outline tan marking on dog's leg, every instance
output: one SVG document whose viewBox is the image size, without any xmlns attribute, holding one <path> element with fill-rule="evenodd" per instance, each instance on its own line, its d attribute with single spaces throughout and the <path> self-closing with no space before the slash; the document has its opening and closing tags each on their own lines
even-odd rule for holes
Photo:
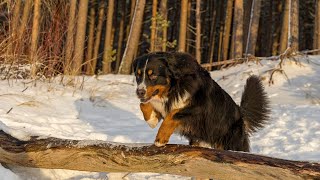
<svg viewBox="0 0 320 180">
<path fill-rule="evenodd" d="M 180 110 L 172 110 L 165 118 L 159 129 L 158 133 L 156 137 L 155 144 L 158 148 L 159 147 L 166 145 L 168 142 L 170 137 L 173 133 L 176 128 L 180 125 L 180 121 L 176 120 L 173 119 L 173 116 Z"/>
<path fill-rule="evenodd" d="M 140 108 L 143 114 L 145 120 L 151 128 L 155 128 L 159 121 L 160 117 L 160 113 L 159 113 L 155 111 L 154 110 L 151 104 L 149 103 L 145 103 L 147 104 L 140 103 Z"/>
</svg>

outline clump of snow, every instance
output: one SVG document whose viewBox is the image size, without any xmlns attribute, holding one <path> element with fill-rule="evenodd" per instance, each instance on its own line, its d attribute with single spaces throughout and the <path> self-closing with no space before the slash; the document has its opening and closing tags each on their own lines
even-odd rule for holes
<svg viewBox="0 0 320 180">
<path fill-rule="evenodd" d="M 66 139 L 85 140 L 75 146 L 83 147 L 90 145 L 98 145 L 102 141 L 107 141 L 120 143 L 146 143 L 145 145 L 153 143 L 159 126 L 152 130 L 143 119 L 139 106 L 139 101 L 136 97 L 134 77 L 130 75 L 107 75 L 95 77 L 79 77 L 75 87 L 65 85 L 60 82 L 60 78 L 49 83 L 39 82 L 35 83 L 25 83 L 21 80 L 0 81 L 0 128 L 18 139 L 26 140 L 32 135 L 42 137 L 54 137 Z M 272 113 L 270 122 L 263 129 L 256 133 L 250 138 L 251 142 L 252 153 L 294 160 L 320 161 L 320 105 L 320 56 L 311 56 L 307 59 L 300 59 L 300 64 L 286 59 L 283 68 L 286 75 L 276 72 L 273 77 L 274 84 L 269 85 L 270 72 L 278 65 L 279 61 L 261 61 L 261 65 L 251 62 L 220 70 L 211 72 L 212 78 L 225 89 L 238 104 L 240 101 L 246 79 L 252 74 L 259 75 L 262 79 L 271 102 Z M 53 170 L 37 169 L 12 166 L 9 168 L 16 174 L 22 177 L 29 177 L 35 179 L 102 179 L 115 177 L 120 174 L 93 173 L 64 170 Z M 145 173 L 141 174 L 129 173 L 131 174 L 121 174 L 127 179 L 161 179 L 176 178 L 187 179 L 186 177 Z M 176 135 L 172 135 L 169 143 L 187 144 L 187 140 Z M 7 171 L 0 166 L 0 175 Z"/>
<path fill-rule="evenodd" d="M 19 176 L 15 174 L 11 171 L 6 168 L 4 168 L 0 163 L 0 173 L 1 179 L 10 180 L 20 180 L 20 177 Z"/>
<path fill-rule="evenodd" d="M 19 129 L 11 128 L 6 125 L 0 121 L 0 130 L 3 130 L 5 133 L 9 134 L 14 137 L 20 140 L 24 140 L 25 141 L 30 140 L 30 135 L 31 137 L 30 133 L 25 132 L 23 129 Z"/>
</svg>

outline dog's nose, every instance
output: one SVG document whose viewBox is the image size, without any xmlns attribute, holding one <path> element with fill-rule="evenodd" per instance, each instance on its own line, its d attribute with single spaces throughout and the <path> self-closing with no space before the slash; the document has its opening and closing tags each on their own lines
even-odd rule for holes
<svg viewBox="0 0 320 180">
<path fill-rule="evenodd" d="M 146 92 L 146 90 L 144 89 L 138 89 L 137 88 L 136 93 L 138 97 L 143 98 L 145 96 Z"/>
</svg>

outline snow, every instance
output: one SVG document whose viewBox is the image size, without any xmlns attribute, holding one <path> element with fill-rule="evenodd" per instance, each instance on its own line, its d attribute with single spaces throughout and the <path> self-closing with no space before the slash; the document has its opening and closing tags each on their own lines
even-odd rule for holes
<svg viewBox="0 0 320 180">
<path fill-rule="evenodd" d="M 121 143 L 141 143 L 150 144 L 154 141 L 159 125 L 152 130 L 144 120 L 139 108 L 139 101 L 135 95 L 135 86 L 134 77 L 130 75 L 107 75 L 95 77 L 79 77 L 75 79 L 75 84 L 68 83 L 71 77 L 58 77 L 51 82 L 19 80 L 0 81 L 0 129 L 19 139 L 26 140 L 31 136 L 39 136 L 39 138 L 54 137 L 66 139 L 87 140 L 76 145 L 80 147 L 90 144 L 98 144 L 102 141 L 109 141 Z M 252 153 L 293 160 L 304 160 L 320 162 L 320 116 L 320 56 L 312 56 L 308 58 L 300 58 L 298 62 L 285 60 L 283 68 L 286 75 L 276 72 L 273 77 L 274 83 L 269 86 L 268 82 L 272 68 L 277 67 L 278 61 L 261 61 L 261 65 L 254 62 L 243 64 L 217 71 L 211 72 L 212 77 L 231 95 L 236 102 L 240 102 L 244 84 L 249 75 L 255 74 L 261 76 L 271 102 L 272 113 L 270 123 L 266 127 L 250 137 Z M 150 173 L 97 173 L 69 170 L 28 168 L 15 166 L 0 167 L 0 176 L 6 179 L 115 179 L 124 177 L 128 179 L 191 179 L 188 177 Z M 187 144 L 187 140 L 174 134 L 169 143 Z"/>
</svg>

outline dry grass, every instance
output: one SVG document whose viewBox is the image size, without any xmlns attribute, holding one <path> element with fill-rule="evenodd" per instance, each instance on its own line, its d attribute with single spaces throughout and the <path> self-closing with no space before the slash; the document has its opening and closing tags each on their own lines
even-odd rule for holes
<svg viewBox="0 0 320 180">
<path fill-rule="evenodd" d="M 33 65 L 30 59 L 30 40 L 32 29 L 32 14 L 31 12 L 28 18 L 28 22 L 26 23 L 25 32 L 22 34 L 13 36 L 18 33 L 19 27 L 23 25 L 18 23 L 18 28 L 14 29 L 12 28 L 13 10 L 16 2 L 12 0 L 5 0 L 0 3 L 0 12 L 6 12 L 4 13 L 0 14 L 0 18 L 4 20 L 3 24 L 0 28 L 0 79 L 27 79 L 31 78 L 35 80 L 51 78 L 63 72 L 64 62 L 64 42 L 67 26 L 65 19 L 67 15 L 68 5 L 68 1 L 59 0 L 55 1 L 47 0 L 42 1 L 41 12 L 41 18 L 39 40 L 39 44 L 37 52 L 37 62 L 35 65 L 37 69 L 36 77 L 31 77 L 30 67 Z M 20 12 L 20 22 L 21 20 L 21 16 L 24 2 L 22 5 Z"/>
</svg>

